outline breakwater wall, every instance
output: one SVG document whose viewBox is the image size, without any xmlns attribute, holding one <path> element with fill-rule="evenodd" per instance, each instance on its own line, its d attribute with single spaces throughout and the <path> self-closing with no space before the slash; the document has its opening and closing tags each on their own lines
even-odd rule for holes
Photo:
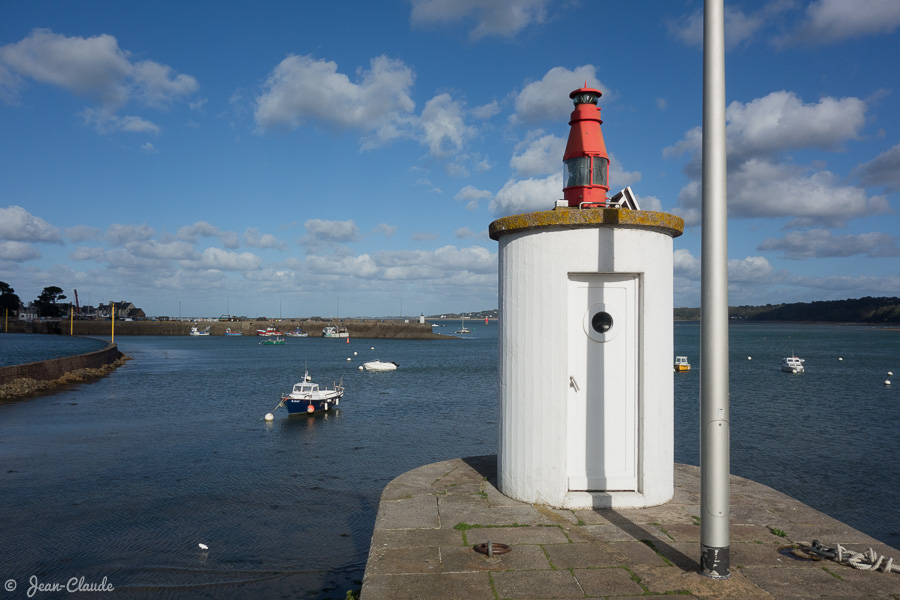
<svg viewBox="0 0 900 600">
<path fill-rule="evenodd" d="M 49 381 L 59 379 L 67 373 L 81 369 L 97 369 L 114 362 L 122 356 L 116 344 L 111 344 L 103 349 L 84 354 L 0 368 L 0 385 L 6 384 L 17 379 L 32 379 L 42 381 Z"/>
<path fill-rule="evenodd" d="M 339 326 L 347 329 L 350 337 L 355 338 L 430 339 L 444 339 L 448 337 L 433 333 L 431 325 L 416 322 L 408 323 L 396 320 L 358 319 L 345 319 L 338 321 L 332 321 L 301 319 L 264 320 L 209 322 L 202 321 L 195 323 L 184 321 L 115 321 L 115 335 L 189 335 L 192 325 L 203 331 L 209 325 L 211 335 L 224 335 L 227 328 L 247 336 L 255 336 L 257 330 L 273 327 L 284 334 L 299 327 L 311 337 L 322 337 L 324 328 L 328 326 Z M 101 336 L 105 337 L 111 334 L 111 321 L 79 321 L 75 320 L 72 328 L 75 335 Z M 34 323 L 32 331 L 36 333 L 57 333 L 68 334 L 70 322 L 57 322 Z M 46 331 L 38 328 L 43 325 L 47 325 Z"/>
</svg>

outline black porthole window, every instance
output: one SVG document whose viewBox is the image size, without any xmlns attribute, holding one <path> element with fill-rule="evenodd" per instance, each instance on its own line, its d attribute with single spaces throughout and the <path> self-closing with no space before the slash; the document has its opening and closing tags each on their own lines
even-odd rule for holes
<svg viewBox="0 0 900 600">
<path fill-rule="evenodd" d="M 613 327 L 613 318 L 609 313 L 601 311 L 593 315 L 591 319 L 591 326 L 596 333 L 605 334 Z"/>
</svg>

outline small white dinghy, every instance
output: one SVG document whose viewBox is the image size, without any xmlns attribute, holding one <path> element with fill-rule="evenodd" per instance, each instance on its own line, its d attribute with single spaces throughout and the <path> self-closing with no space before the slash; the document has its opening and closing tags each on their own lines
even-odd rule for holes
<svg viewBox="0 0 900 600">
<path fill-rule="evenodd" d="M 390 371 L 395 370 L 399 367 L 399 363 L 377 360 L 369 361 L 360 366 L 360 370 L 364 369 L 370 371 Z"/>
</svg>

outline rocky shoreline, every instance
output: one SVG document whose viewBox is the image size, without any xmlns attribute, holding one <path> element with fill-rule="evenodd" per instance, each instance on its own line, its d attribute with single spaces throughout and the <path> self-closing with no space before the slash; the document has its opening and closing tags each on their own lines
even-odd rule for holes
<svg viewBox="0 0 900 600">
<path fill-rule="evenodd" d="M 6 403 L 10 401 L 21 400 L 44 393 L 54 391 L 59 388 L 75 384 L 91 382 L 101 378 L 123 365 L 132 358 L 122 354 L 118 359 L 111 363 L 95 368 L 84 368 L 65 373 L 56 379 L 48 380 L 40 380 L 29 378 L 23 378 L 15 379 L 7 383 L 0 385 L 0 404 Z"/>
</svg>

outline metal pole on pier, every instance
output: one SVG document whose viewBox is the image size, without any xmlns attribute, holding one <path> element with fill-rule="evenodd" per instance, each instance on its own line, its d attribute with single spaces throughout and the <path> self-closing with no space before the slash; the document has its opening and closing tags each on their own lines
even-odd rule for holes
<svg viewBox="0 0 900 600">
<path fill-rule="evenodd" d="M 704 7 L 702 151 L 701 346 L 701 387 L 700 391 L 701 433 L 701 574 L 714 579 L 730 578 L 730 462 L 727 238 L 726 139 L 724 47 L 724 13 L 723 0 L 705 0 Z"/>
</svg>

